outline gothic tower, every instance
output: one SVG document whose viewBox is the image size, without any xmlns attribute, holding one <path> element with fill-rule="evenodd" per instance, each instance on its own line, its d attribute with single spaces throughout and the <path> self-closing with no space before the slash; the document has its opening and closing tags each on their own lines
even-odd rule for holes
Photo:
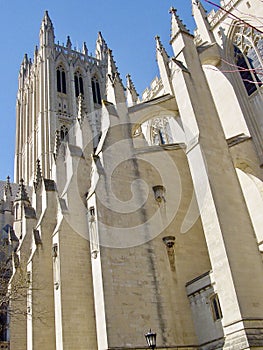
<svg viewBox="0 0 263 350">
<path fill-rule="evenodd" d="M 51 171 L 56 142 L 56 134 L 61 140 L 70 138 L 69 131 L 79 111 L 79 100 L 81 99 L 82 112 L 92 115 L 90 122 L 94 132 L 97 132 L 99 118 L 96 112 L 101 106 L 102 98 L 105 98 L 105 87 L 107 56 L 107 46 L 100 32 L 96 44 L 96 57 L 89 56 L 85 41 L 81 52 L 73 50 L 69 36 L 65 47 L 55 42 L 54 28 L 47 11 L 41 24 L 39 39 L 39 47 L 36 47 L 33 61 L 25 55 L 19 73 L 19 86 L 17 98 L 17 125 L 15 161 L 15 181 L 19 182 L 22 177 L 26 184 L 33 184 L 37 160 L 40 160 L 43 174 L 45 178 L 51 178 Z"/>
<path fill-rule="evenodd" d="M 127 88 L 123 84 L 111 51 L 99 32 L 96 44 L 96 57 L 90 57 L 85 42 L 81 53 L 73 48 L 69 36 L 65 46 L 55 42 L 54 28 L 47 11 L 41 23 L 39 47 L 35 49 L 33 62 L 25 55 L 20 69 L 17 102 L 17 125 L 15 167 L 15 181 L 20 183 L 17 194 L 12 200 L 8 179 L 1 208 L 9 223 L 14 220 L 12 239 L 15 248 L 12 254 L 14 270 L 10 286 L 10 292 L 26 273 L 26 293 L 17 300 L 11 300 L 12 308 L 24 311 L 18 316 L 11 316 L 10 331 L 12 350 L 65 350 L 69 349 L 94 350 L 145 349 L 144 334 L 151 328 L 158 333 L 157 340 L 159 349 L 218 349 L 233 350 L 263 348 L 263 270 L 262 167 L 263 143 L 262 100 L 263 36 L 254 23 L 255 15 L 263 16 L 262 6 L 258 8 L 256 0 L 222 1 L 219 11 L 207 14 L 200 1 L 192 0 L 192 8 L 197 27 L 194 35 L 189 32 L 174 8 L 170 8 L 171 22 L 171 45 L 174 57 L 169 57 L 160 37 L 156 36 L 156 56 L 161 78 L 155 78 L 139 99 L 131 77 L 127 74 Z"/>
</svg>

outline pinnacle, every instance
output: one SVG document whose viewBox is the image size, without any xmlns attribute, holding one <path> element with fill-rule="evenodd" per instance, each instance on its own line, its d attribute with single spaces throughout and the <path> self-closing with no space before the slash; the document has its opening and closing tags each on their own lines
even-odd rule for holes
<svg viewBox="0 0 263 350">
<path fill-rule="evenodd" d="M 183 23 L 177 14 L 177 10 L 173 7 L 171 7 L 169 12 L 170 12 L 172 16 L 171 31 L 171 40 L 179 33 L 181 32 L 189 34 L 189 31 Z"/>
<path fill-rule="evenodd" d="M 41 160 L 37 159 L 36 170 L 36 179 L 35 183 L 38 185 L 42 178 L 42 174 L 41 170 L 40 161 Z"/>
<path fill-rule="evenodd" d="M 129 90 L 134 92 L 137 96 L 139 96 L 137 92 L 133 82 L 131 78 L 130 74 L 127 74 L 126 77 L 126 85 L 128 90 L 129 88 Z"/>
<path fill-rule="evenodd" d="M 106 60 L 107 56 L 107 53 L 108 47 L 103 37 L 101 32 L 99 30 L 98 35 L 96 42 L 96 58 L 100 60 Z"/>
<path fill-rule="evenodd" d="M 25 180 L 21 179 L 19 184 L 19 188 L 16 196 L 15 201 L 27 201 L 29 204 L 30 202 L 24 183 L 24 181 Z"/>
<path fill-rule="evenodd" d="M 125 89 L 121 78 L 112 55 L 112 50 L 108 49 L 107 52 L 108 63 L 107 68 L 107 77 L 108 75 L 107 84 L 107 99 L 108 101 L 113 103 L 113 104 L 117 105 L 117 103 L 122 103 L 126 102 L 125 93 L 124 94 Z"/>
<path fill-rule="evenodd" d="M 159 49 L 163 48 L 163 46 L 160 39 L 160 36 L 156 35 L 155 37 L 157 49 Z"/>
<path fill-rule="evenodd" d="M 195 5 L 196 6 L 200 9 L 203 14 L 206 14 L 207 12 L 202 4 L 200 0 L 192 0 L 192 8 L 193 10 Z"/>
<path fill-rule="evenodd" d="M 157 35 L 155 36 L 156 44 L 156 49 L 162 53 L 165 53 L 168 58 L 169 56 L 166 51 L 161 41 L 159 36 Z"/>
<path fill-rule="evenodd" d="M 71 36 L 67 36 L 67 40 L 66 47 L 70 49 L 71 49 L 72 45 L 70 37 Z"/>
<path fill-rule="evenodd" d="M 23 60 L 23 62 L 22 63 L 26 66 L 29 62 L 27 53 L 25 53 Z"/>
<path fill-rule="evenodd" d="M 116 66 L 116 62 L 115 62 L 113 57 L 112 50 L 110 49 L 107 50 L 108 53 L 109 61 L 108 60 L 109 66 L 109 72 L 107 73 L 111 74 L 118 73 L 118 68 Z"/>
<path fill-rule="evenodd" d="M 84 55 L 88 55 L 88 51 L 87 47 L 86 42 L 83 42 L 82 52 Z"/>
<path fill-rule="evenodd" d="M 126 87 L 127 94 L 126 96 L 128 107 L 135 105 L 138 101 L 138 97 L 139 95 L 136 90 L 133 82 L 129 73 L 128 75 L 127 73 L 126 78 Z"/>
<path fill-rule="evenodd" d="M 7 176 L 6 183 L 4 189 L 5 196 L 12 196 L 12 191 L 10 182 L 10 178 L 11 177 Z"/>
<path fill-rule="evenodd" d="M 98 39 L 97 39 L 99 43 L 100 41 L 100 44 L 105 44 L 107 46 L 105 41 L 102 35 L 101 31 L 99 31 L 98 34 Z"/>
<path fill-rule="evenodd" d="M 50 24 L 52 26 L 53 26 L 52 23 L 51 19 L 50 18 L 47 9 L 44 13 L 44 16 L 42 21 L 47 25 Z"/>
</svg>

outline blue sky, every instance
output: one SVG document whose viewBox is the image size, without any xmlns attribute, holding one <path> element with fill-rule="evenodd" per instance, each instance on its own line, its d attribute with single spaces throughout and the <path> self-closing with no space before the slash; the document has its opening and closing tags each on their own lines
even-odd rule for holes
<svg viewBox="0 0 263 350">
<path fill-rule="evenodd" d="M 189 29 L 193 30 L 194 25 L 191 13 L 191 0 L 135 0 L 131 1 L 115 0 L 76 0 L 72 1 L 66 0 L 15 0 L 11 1 L 5 0 L 0 0 L 0 11 L 1 17 L 0 26 L 2 51 L 0 69 L 1 82 L 0 89 L 0 179 L 5 179 L 8 174 L 13 178 L 13 167 L 15 132 L 15 108 L 17 88 L 17 80 L 20 64 L 26 52 L 32 58 L 34 49 L 38 42 L 39 28 L 45 10 L 48 10 L 55 28 L 56 41 L 62 43 L 66 42 L 66 36 L 70 35 L 73 47 L 81 48 L 85 40 L 90 54 L 94 52 L 97 33 L 101 31 L 109 47 L 113 50 L 113 54 L 122 77 L 124 79 L 126 74 L 130 73 L 137 89 L 140 94 L 150 83 L 153 78 L 158 74 L 155 56 L 155 43 L 154 38 L 158 33 L 169 54 L 170 18 L 168 11 L 171 5 L 178 9 L 178 13 Z M 211 10 L 211 6 L 206 6 L 207 10 Z"/>
</svg>

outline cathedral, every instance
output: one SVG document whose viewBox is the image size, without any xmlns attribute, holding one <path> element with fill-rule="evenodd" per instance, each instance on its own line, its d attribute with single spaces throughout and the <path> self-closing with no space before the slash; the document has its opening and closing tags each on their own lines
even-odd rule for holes
<svg viewBox="0 0 263 350">
<path fill-rule="evenodd" d="M 45 12 L 40 28 L 39 42 L 32 59 L 25 55 L 20 68 L 17 102 L 14 184 L 8 179 L 0 182 L 0 243 L 1 281 L 6 281 L 6 287 L 0 287 L 0 348 L 15 350 L 124 350 L 155 349 L 164 350 L 263 349 L 263 85 L 263 4 L 261 0 L 221 0 L 217 10 L 207 13 L 200 0 L 192 0 L 192 11 L 196 26 L 194 33 L 190 33 L 174 7 L 170 9 L 171 23 L 170 44 L 173 52 L 170 58 L 160 36 L 156 36 L 156 55 L 159 74 L 139 97 L 130 75 L 122 81 L 112 53 L 100 32 L 97 38 L 95 56 L 90 56 L 85 42 L 81 51 L 74 49 L 69 36 L 65 46 L 55 42 L 54 28 L 49 13 Z"/>
</svg>

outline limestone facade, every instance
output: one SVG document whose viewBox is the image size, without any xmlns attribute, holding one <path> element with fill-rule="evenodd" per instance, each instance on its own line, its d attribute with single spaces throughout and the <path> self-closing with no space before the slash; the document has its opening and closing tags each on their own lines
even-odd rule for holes
<svg viewBox="0 0 263 350">
<path fill-rule="evenodd" d="M 100 32 L 96 41 L 96 57 L 90 57 L 85 42 L 81 52 L 74 50 L 69 36 L 65 47 L 55 43 L 54 27 L 48 13 L 44 14 L 40 30 L 40 42 L 32 60 L 25 56 L 19 72 L 15 165 L 16 198 L 2 200 L 1 228 L 8 223 L 13 230 L 13 273 L 10 283 L 10 291 L 14 290 L 21 278 L 27 281 L 27 294 L 10 300 L 10 310 L 20 310 L 16 314 L 10 312 L 9 340 L 11 350 L 95 350 L 146 349 L 144 335 L 150 328 L 157 333 L 157 349 L 168 349 L 263 349 L 263 266 L 262 262 L 263 242 L 263 187 L 262 183 L 263 145 L 262 89 L 263 75 L 263 37 L 260 21 L 263 16 L 263 4 L 258 0 L 224 0 L 219 11 L 208 14 L 199 0 L 192 0 L 192 9 L 197 28 L 193 36 L 185 27 L 175 9 L 171 8 L 171 42 L 174 57 L 169 57 L 160 39 L 156 36 L 156 54 L 160 74 L 139 98 L 129 74 L 125 89 L 111 52 Z M 11 209 L 6 211 L 6 201 Z"/>
</svg>

